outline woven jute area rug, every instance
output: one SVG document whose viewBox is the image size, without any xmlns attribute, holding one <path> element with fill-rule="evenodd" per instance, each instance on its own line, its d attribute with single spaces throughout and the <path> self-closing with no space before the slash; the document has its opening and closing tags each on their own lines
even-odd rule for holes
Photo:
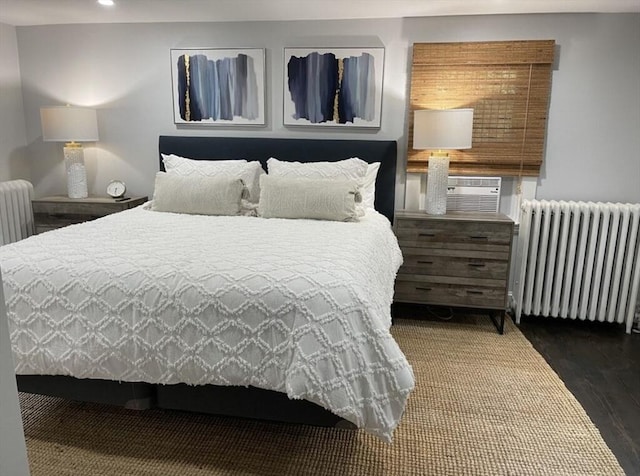
<svg viewBox="0 0 640 476">
<path fill-rule="evenodd" d="M 498 335 L 487 317 L 457 322 L 397 320 L 392 331 L 413 367 L 418 382 L 392 444 L 386 444 L 360 431 L 284 424 L 157 410 L 138 412 L 110 406 L 68 402 L 53 398 L 21 394 L 21 405 L 32 475 L 210 475 L 233 474 L 281 475 L 605 475 L 625 474 L 578 402 L 516 327 L 508 321 L 505 335 Z"/>
</svg>

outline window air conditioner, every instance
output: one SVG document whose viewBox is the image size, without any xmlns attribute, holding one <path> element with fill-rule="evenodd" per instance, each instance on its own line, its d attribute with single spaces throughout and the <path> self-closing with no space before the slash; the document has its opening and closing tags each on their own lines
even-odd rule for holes
<svg viewBox="0 0 640 476">
<path fill-rule="evenodd" d="M 447 211 L 499 212 L 499 207 L 501 181 L 501 177 L 482 177 L 448 176 L 447 203 Z"/>
</svg>

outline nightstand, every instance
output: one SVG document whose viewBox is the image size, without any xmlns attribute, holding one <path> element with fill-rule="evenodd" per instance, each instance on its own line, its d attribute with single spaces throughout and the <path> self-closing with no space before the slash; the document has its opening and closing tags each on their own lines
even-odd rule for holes
<svg viewBox="0 0 640 476">
<path fill-rule="evenodd" d="M 141 205 L 147 201 L 147 197 L 134 197 L 119 201 L 112 198 L 98 197 L 93 197 L 78 199 L 72 199 L 65 196 L 52 196 L 32 200 L 32 203 L 36 233 L 40 233 L 69 225 L 88 221 Z"/>
<path fill-rule="evenodd" d="M 500 333 L 504 333 L 504 321 L 507 304 L 513 222 L 507 215 L 492 213 L 451 212 L 444 215 L 431 215 L 417 211 L 395 211 L 394 228 L 405 260 L 396 277 L 394 301 L 456 307 L 487 309 L 492 320 Z M 500 322 L 496 320 L 495 312 L 500 314 Z"/>
</svg>

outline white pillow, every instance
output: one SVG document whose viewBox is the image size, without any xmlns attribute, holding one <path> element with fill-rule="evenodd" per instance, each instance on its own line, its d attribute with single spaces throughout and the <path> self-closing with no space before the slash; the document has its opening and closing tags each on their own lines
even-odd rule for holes
<svg viewBox="0 0 640 476">
<path fill-rule="evenodd" d="M 241 201 L 247 190 L 242 179 L 216 176 L 201 176 L 197 175 L 185 176 L 169 173 L 159 172 L 156 174 L 152 210 L 158 211 L 191 214 L 214 215 L 238 215 L 241 211 Z"/>
<path fill-rule="evenodd" d="M 167 172 L 175 172 L 184 175 L 204 175 L 209 176 L 213 174 L 221 168 L 233 166 L 240 166 L 247 163 L 247 159 L 227 160 L 198 160 L 179 156 L 172 154 L 161 154 L 165 168 Z"/>
<path fill-rule="evenodd" d="M 359 214 L 356 206 L 361 200 L 358 183 L 353 180 L 323 179 L 304 179 L 284 177 L 276 177 L 269 174 L 261 177 L 261 195 L 257 213 L 264 218 L 291 218 L 342 221 L 357 221 Z"/>
<path fill-rule="evenodd" d="M 363 206 L 365 208 L 375 208 L 374 204 L 375 200 L 375 187 L 377 175 L 380 167 L 380 162 L 369 163 L 361 191 L 362 192 Z"/>
<path fill-rule="evenodd" d="M 330 179 L 353 180 L 357 181 L 359 185 L 363 183 L 367 170 L 368 164 L 364 161 L 358 158 L 353 158 L 332 162 L 310 162 L 306 163 L 281 161 L 275 158 L 269 158 L 267 162 L 268 174 L 280 177 L 291 177 L 313 179 Z"/>
<path fill-rule="evenodd" d="M 249 192 L 249 201 L 255 203 L 259 202 L 259 177 L 265 173 L 259 161 L 253 161 L 249 162 L 245 159 L 231 160 L 195 160 L 171 154 L 171 155 L 162 154 L 164 165 L 167 173 L 178 174 L 184 176 L 219 176 L 231 178 L 241 178 L 247 187 Z"/>
</svg>

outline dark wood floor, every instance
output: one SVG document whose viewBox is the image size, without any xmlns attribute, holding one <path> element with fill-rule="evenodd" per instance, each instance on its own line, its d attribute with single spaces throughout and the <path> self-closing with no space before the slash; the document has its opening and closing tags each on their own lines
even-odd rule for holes
<svg viewBox="0 0 640 476">
<path fill-rule="evenodd" d="M 560 377 L 583 407 L 600 432 L 603 438 L 616 457 L 628 476 L 640 476 L 640 334 L 625 335 L 624 326 L 562 319 L 523 317 L 520 327 L 521 331 Z M 446 309 L 400 304 L 395 304 L 393 310 L 394 318 L 414 318 L 418 314 L 427 319 L 447 318 L 450 311 Z M 463 311 L 454 310 L 453 319 L 460 318 Z"/>
<path fill-rule="evenodd" d="M 567 387 L 581 404 L 622 466 L 628 476 L 640 476 L 640 334 L 625 334 L 624 326 L 605 323 L 531 317 L 522 319 L 520 329 L 532 344 L 562 379 Z"/>
</svg>

